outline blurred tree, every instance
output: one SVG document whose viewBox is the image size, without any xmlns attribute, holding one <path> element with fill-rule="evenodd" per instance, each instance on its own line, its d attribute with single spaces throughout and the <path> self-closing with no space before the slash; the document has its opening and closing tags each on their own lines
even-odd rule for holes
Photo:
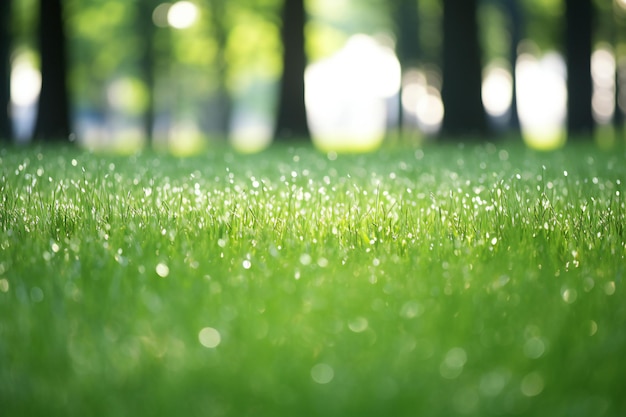
<svg viewBox="0 0 626 417">
<path fill-rule="evenodd" d="M 283 4 L 281 38 L 283 46 L 283 71 L 280 84 L 277 121 L 275 131 L 275 137 L 280 140 L 308 139 L 310 135 L 308 125 L 305 106 L 304 73 L 307 62 L 304 33 L 306 18 L 306 12 L 304 6 L 304 0 L 285 0 Z"/>
<path fill-rule="evenodd" d="M 40 0 L 38 32 L 39 49 L 41 58 L 41 66 L 42 82 L 35 125 L 34 138 L 39 140 L 52 141 L 69 140 L 70 130 L 69 101 L 67 85 L 66 40 L 64 28 L 64 21 L 62 0 Z"/>
<path fill-rule="evenodd" d="M 152 143 L 153 132 L 155 117 L 155 101 L 154 97 L 155 87 L 155 57 L 154 42 L 156 30 L 156 26 L 153 20 L 153 13 L 157 3 L 153 0 L 144 0 L 137 3 L 138 10 L 137 11 L 138 25 L 141 35 L 140 42 L 141 42 L 139 66 L 146 89 L 147 96 L 146 105 L 143 115 L 143 128 L 145 132 L 148 144 Z"/>
<path fill-rule="evenodd" d="M 567 114 L 567 123 L 568 133 L 575 136 L 592 134 L 594 123 L 592 111 L 592 90 L 591 63 L 594 9 L 591 0 L 565 0 L 565 17 L 566 21 L 565 46 L 567 65 L 567 87 L 568 91 Z"/>
<path fill-rule="evenodd" d="M 2 0 L 0 7 L 0 142 L 4 141 L 9 142 L 12 138 L 12 128 L 9 114 L 10 100 L 10 69 L 11 39 L 10 23 L 11 21 L 11 5 L 12 1 L 8 0 Z"/>
<path fill-rule="evenodd" d="M 414 67 L 418 64 L 420 57 L 419 27 L 417 1 L 415 0 L 397 0 L 395 3 L 396 29 L 396 38 L 397 36 L 396 50 L 398 58 L 403 68 Z"/>
<path fill-rule="evenodd" d="M 395 4 L 396 36 L 397 40 L 396 45 L 396 52 L 403 74 L 410 69 L 418 66 L 421 56 L 421 52 L 419 34 L 419 26 L 417 0 L 396 0 Z M 405 112 L 399 111 L 399 116 L 398 124 L 401 130 L 404 124 L 403 116 Z M 401 90 L 400 99 L 400 106 L 402 106 L 401 98 L 402 92 Z"/>
<path fill-rule="evenodd" d="M 482 138 L 487 132 L 486 116 L 481 98 L 482 77 L 481 51 L 478 39 L 477 10 L 477 0 L 443 0 L 443 76 L 442 97 L 445 109 L 442 131 L 445 137 L 455 137 L 471 135 L 476 138 Z"/>
<path fill-rule="evenodd" d="M 212 34 L 215 40 L 217 48 L 214 60 L 217 82 L 217 90 L 215 96 L 217 103 L 217 109 L 218 113 L 217 118 L 218 123 L 217 132 L 223 139 L 227 137 L 229 130 L 232 107 L 232 101 L 227 86 L 228 63 L 226 57 L 226 48 L 229 32 L 226 22 L 226 8 L 228 3 L 221 0 L 210 0 L 209 4 L 211 9 L 211 18 L 210 25 L 212 29 Z"/>
<path fill-rule="evenodd" d="M 519 0 L 504 0 L 503 5 L 509 18 L 510 30 L 510 37 L 509 42 L 510 46 L 508 58 L 511 66 L 512 86 L 511 117 L 509 123 L 510 127 L 514 129 L 519 129 L 520 125 L 517 109 L 516 70 L 515 69 L 518 53 L 518 47 L 524 36 L 524 17 L 519 4 Z"/>
<path fill-rule="evenodd" d="M 626 4 L 621 4 L 619 0 L 614 0 L 611 11 L 609 14 L 612 18 L 612 24 L 613 30 L 611 34 L 611 39 L 614 49 L 616 62 L 615 85 L 615 108 L 613 120 L 614 126 L 618 129 L 623 129 L 625 118 L 624 109 L 626 92 L 623 88 L 626 83 L 626 74 L 623 67 L 626 60 Z"/>
</svg>

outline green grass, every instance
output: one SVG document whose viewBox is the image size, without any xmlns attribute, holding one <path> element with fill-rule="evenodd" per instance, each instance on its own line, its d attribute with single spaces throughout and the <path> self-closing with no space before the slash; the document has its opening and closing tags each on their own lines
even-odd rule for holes
<svg viewBox="0 0 626 417">
<path fill-rule="evenodd" d="M 517 416 L 626 416 L 624 385 L 626 381 L 626 305 L 623 279 L 626 265 L 625 152 L 601 152 L 588 145 L 575 145 L 555 153 L 537 153 L 515 145 L 389 149 L 370 155 L 326 155 L 309 148 L 275 148 L 257 155 L 239 155 L 219 149 L 202 156 L 182 159 L 148 153 L 129 157 L 97 155 L 75 149 L 17 148 L 0 151 L 0 412 L 1 416 Z"/>
</svg>

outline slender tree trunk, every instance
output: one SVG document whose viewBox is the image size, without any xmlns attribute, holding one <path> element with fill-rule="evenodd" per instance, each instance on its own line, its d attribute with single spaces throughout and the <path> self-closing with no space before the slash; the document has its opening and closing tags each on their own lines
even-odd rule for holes
<svg viewBox="0 0 626 417">
<path fill-rule="evenodd" d="M 69 98 L 66 77 L 67 73 L 66 52 L 66 40 L 64 28 L 62 0 L 40 0 L 40 18 L 38 28 L 38 35 L 41 63 L 42 83 L 38 106 L 37 116 L 35 124 L 34 138 L 38 140 L 53 141 L 68 141 L 70 133 Z"/>
<path fill-rule="evenodd" d="M 594 125 L 592 110 L 592 88 L 591 67 L 593 12 L 592 0 L 565 0 L 566 10 L 565 14 L 566 24 L 566 35 L 567 79 L 568 98 L 567 107 L 567 126 L 570 137 L 585 137 L 592 133 Z"/>
<path fill-rule="evenodd" d="M 283 46 L 283 74 L 281 80 L 275 136 L 278 140 L 301 140 L 308 139 L 310 135 L 306 113 L 305 103 L 304 74 L 307 62 L 305 48 L 304 30 L 306 19 L 304 0 L 284 0 L 282 19 L 281 39 Z"/>
<path fill-rule="evenodd" d="M 10 109 L 10 65 L 11 43 L 10 21 L 11 9 L 11 1 L 7 0 L 2 0 L 0 6 L 0 142 L 10 142 L 13 137 L 11 121 L 9 113 Z"/>
<path fill-rule="evenodd" d="M 225 22 L 225 8 L 227 4 L 221 0 L 213 0 L 210 2 L 211 8 L 211 25 L 213 29 L 213 34 L 217 42 L 218 48 L 215 61 L 218 85 L 216 95 L 218 106 L 217 131 L 220 136 L 225 139 L 228 137 L 232 110 L 232 104 L 230 95 L 226 86 L 227 82 L 227 70 L 228 66 L 225 52 L 228 34 L 227 28 Z"/>
<path fill-rule="evenodd" d="M 620 96 L 626 96 L 626 91 L 622 91 L 622 87 L 623 83 L 626 83 L 626 78 L 622 66 L 626 59 L 625 55 L 620 53 L 620 48 L 617 48 L 623 40 L 626 40 L 622 26 L 618 20 L 625 14 L 620 15 L 616 13 L 614 14 L 612 22 L 612 40 L 615 56 L 616 63 L 615 84 L 615 108 L 612 122 L 615 127 L 620 133 L 624 126 L 624 113 L 620 105 Z M 619 7 L 618 5 L 614 5 L 614 7 Z"/>
<path fill-rule="evenodd" d="M 517 110 L 517 102 L 516 71 L 516 64 L 518 53 L 518 48 L 519 44 L 523 38 L 524 26 L 524 18 L 521 10 L 520 9 L 519 0 L 505 0 L 505 7 L 508 13 L 510 21 L 511 33 L 509 59 L 511 65 L 512 85 L 512 90 L 511 113 L 509 124 L 510 128 L 515 130 L 519 130 L 520 126 L 519 118 Z"/>
<path fill-rule="evenodd" d="M 146 135 L 146 140 L 148 145 L 152 145 L 152 141 L 155 117 L 155 99 L 154 94 L 156 85 L 155 78 L 154 40 L 156 31 L 152 16 L 154 10 L 154 6 L 153 2 L 144 1 L 139 3 L 138 8 L 139 15 L 137 20 L 139 24 L 141 39 L 143 43 L 142 53 L 140 57 L 140 70 L 147 89 L 148 97 L 148 101 L 143 116 L 143 129 Z"/>
<path fill-rule="evenodd" d="M 417 67 L 421 54 L 419 38 L 419 24 L 417 2 L 416 0 L 397 0 L 395 6 L 395 14 L 397 27 L 396 32 L 397 39 L 396 50 L 403 74 L 413 67 Z M 402 103 L 402 85 L 399 96 L 399 113 L 398 126 L 402 131 L 406 131 L 405 127 L 404 109 Z"/>
<path fill-rule="evenodd" d="M 479 139 L 484 137 L 487 133 L 486 117 L 481 97 L 482 78 L 481 52 L 478 38 L 477 11 L 477 0 L 443 0 L 443 78 L 442 97 L 445 109 L 443 124 L 443 132 L 444 138 L 462 137 Z"/>
</svg>

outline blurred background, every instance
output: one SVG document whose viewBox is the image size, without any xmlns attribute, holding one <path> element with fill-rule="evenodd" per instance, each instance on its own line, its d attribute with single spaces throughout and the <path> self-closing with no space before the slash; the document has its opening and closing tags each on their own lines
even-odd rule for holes
<svg viewBox="0 0 626 417">
<path fill-rule="evenodd" d="M 626 0 L 183 0 L 165 3 L 161 0 L 2 0 L 0 43 L 0 146 L 31 141 L 74 141 L 89 148 L 131 151 L 148 146 L 180 154 L 194 153 L 217 143 L 228 143 L 239 151 L 261 151 L 273 141 L 312 141 L 323 151 L 364 151 L 376 149 L 384 141 L 419 143 L 425 141 L 492 141 L 517 136 L 530 146 L 542 149 L 558 148 L 568 141 L 595 141 L 606 148 L 624 142 L 623 120 L 626 109 Z"/>
</svg>

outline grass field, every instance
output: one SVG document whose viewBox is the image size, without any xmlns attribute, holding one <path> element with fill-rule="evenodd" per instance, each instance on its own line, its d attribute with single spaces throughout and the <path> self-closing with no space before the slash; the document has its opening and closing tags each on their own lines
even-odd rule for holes
<svg viewBox="0 0 626 417">
<path fill-rule="evenodd" d="M 477 416 L 616 417 L 626 415 L 626 293 L 624 287 L 626 247 L 626 152 L 604 152 L 580 143 L 552 153 L 537 153 L 514 144 L 471 146 L 429 146 L 419 149 L 389 149 L 370 155 L 327 155 L 310 148 L 275 148 L 256 155 L 239 155 L 225 149 L 186 159 L 147 153 L 126 157 L 94 154 L 75 149 L 15 148 L 0 151 L 0 416 Z"/>
</svg>

